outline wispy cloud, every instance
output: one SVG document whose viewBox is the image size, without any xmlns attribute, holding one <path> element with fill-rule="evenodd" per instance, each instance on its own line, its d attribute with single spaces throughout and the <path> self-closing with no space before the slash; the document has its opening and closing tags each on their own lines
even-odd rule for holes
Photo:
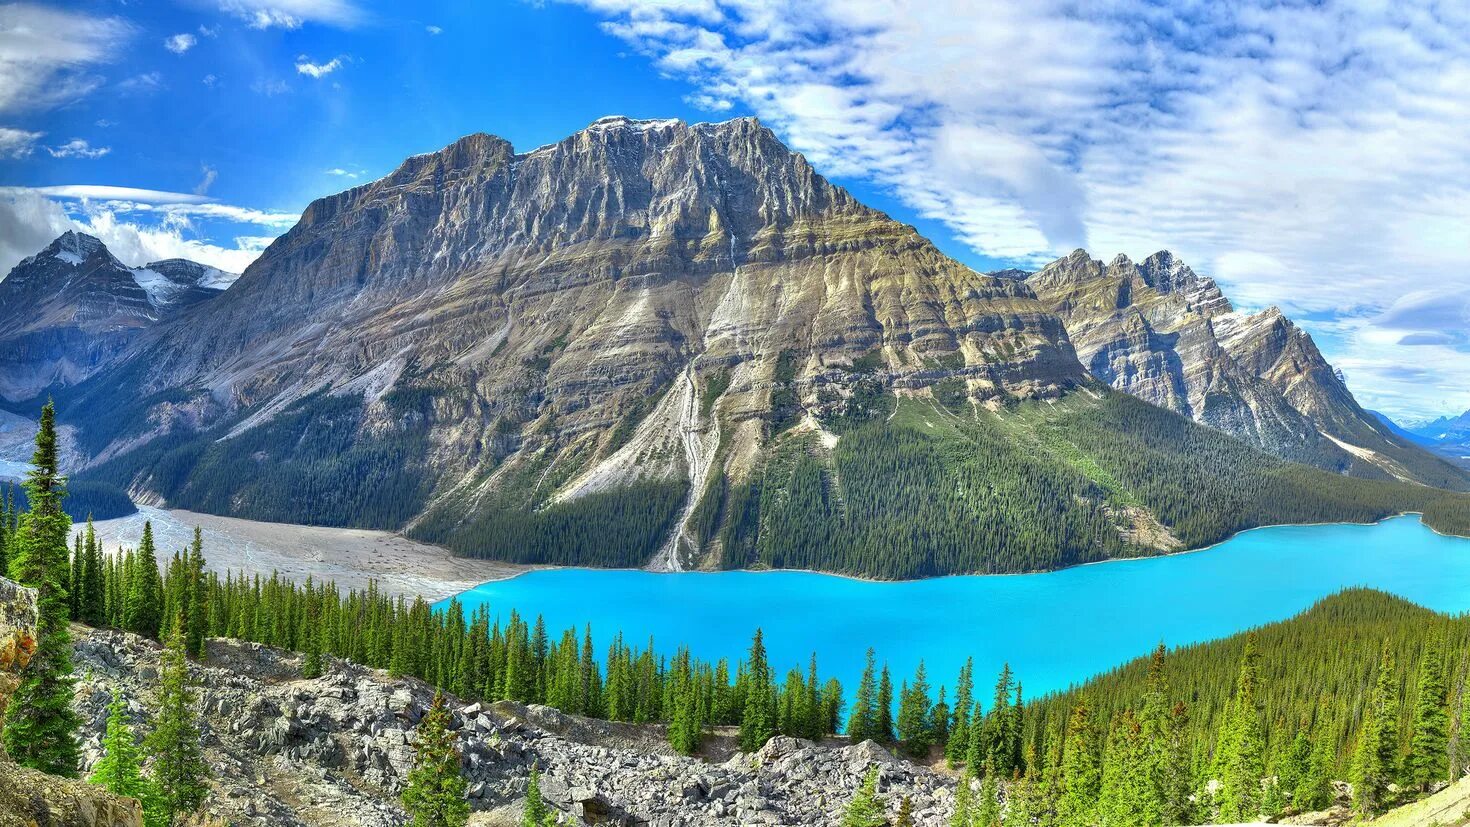
<svg viewBox="0 0 1470 827">
<path fill-rule="evenodd" d="M 155 93 L 164 89 L 164 83 L 160 72 L 152 71 L 127 78 L 118 83 L 118 88 L 125 93 L 146 95 Z"/>
<path fill-rule="evenodd" d="M 194 194 L 199 195 L 205 195 L 218 177 L 218 173 L 216 168 L 203 163 L 201 166 L 201 179 L 194 189 Z"/>
<path fill-rule="evenodd" d="M 362 21 L 363 13 L 357 6 L 345 0 L 223 0 L 220 9 L 244 21 L 253 28 L 263 29 L 270 28 L 298 29 L 307 23 L 316 23 L 339 27 L 350 27 Z"/>
<path fill-rule="evenodd" d="M 319 79 L 336 71 L 341 68 L 343 61 L 341 57 L 335 57 L 323 63 L 314 63 L 305 55 L 299 55 L 295 64 L 296 71 L 300 74 Z"/>
<path fill-rule="evenodd" d="M 25 3 L 0 5 L 0 113 L 24 110 L 43 110 L 78 99 L 96 88 L 103 81 L 93 71 L 96 66 L 112 59 L 134 30 L 132 25 L 117 17 L 102 17 Z"/>
<path fill-rule="evenodd" d="M 46 150 L 49 155 L 55 158 L 69 158 L 92 159 L 103 157 L 111 152 L 111 147 L 93 147 L 84 139 L 74 138 L 67 142 L 55 147 L 47 146 Z"/>
<path fill-rule="evenodd" d="M 430 24 L 425 27 L 426 32 L 431 35 L 438 35 L 442 34 L 444 30 L 439 26 Z"/>
<path fill-rule="evenodd" d="M 182 55 L 187 52 L 197 44 L 197 39 L 193 34 L 187 33 L 181 33 L 170 36 L 164 40 L 164 45 L 167 50 L 178 55 Z"/>
<path fill-rule="evenodd" d="M 34 150 L 38 142 L 46 133 L 7 127 L 0 127 L 0 158 L 16 159 L 30 156 Z"/>
<path fill-rule="evenodd" d="M 738 106 L 758 115 L 821 170 L 840 178 L 867 181 L 951 230 L 961 242 L 989 256 L 1033 264 L 1083 244 L 1105 257 L 1121 251 L 1139 257 L 1166 246 L 1224 281 L 1232 295 L 1248 306 L 1272 304 L 1344 325 L 1329 341 L 1329 355 L 1353 365 L 1354 389 L 1371 404 L 1404 405 L 1374 391 L 1395 387 L 1373 356 L 1412 357 L 1374 343 L 1387 338 L 1433 364 L 1443 385 L 1470 389 L 1470 361 L 1428 331 L 1388 329 L 1387 311 L 1406 294 L 1433 284 L 1427 303 L 1449 306 L 1470 281 L 1470 153 L 1464 152 L 1464 124 L 1470 121 L 1470 7 L 1425 0 L 1392 3 L 1251 1 L 1166 7 L 1143 0 L 1090 4 L 1067 2 L 816 0 L 795 6 L 775 0 L 570 0 L 602 18 L 603 28 L 666 73 L 691 84 L 690 103 L 717 114 Z M 1470 390 L 1462 390 L 1448 404 L 1470 407 Z"/>
</svg>

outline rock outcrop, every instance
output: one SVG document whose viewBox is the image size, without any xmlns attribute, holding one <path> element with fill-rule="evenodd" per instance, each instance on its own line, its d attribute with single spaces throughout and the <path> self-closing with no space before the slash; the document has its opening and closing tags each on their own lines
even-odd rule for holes
<svg viewBox="0 0 1470 827">
<path fill-rule="evenodd" d="M 12 764 L 0 743 L 0 827 L 142 827 L 142 811 L 135 800 L 115 796 L 99 788 L 80 781 L 55 777 Z M 37 604 L 35 592 L 0 576 L 0 728 L 3 728 L 6 708 L 36 647 Z"/>
<path fill-rule="evenodd" d="M 728 753 L 729 734 L 716 737 L 707 761 L 674 755 L 659 728 L 576 718 L 542 707 L 453 703 L 453 719 L 476 824 L 516 824 L 531 766 L 540 768 L 544 796 L 570 823 L 630 825 L 832 825 L 870 767 L 879 767 L 882 788 L 895 810 L 900 796 L 910 795 L 919 825 L 947 824 L 955 780 L 896 758 L 870 742 L 854 745 L 776 738 L 755 754 Z M 206 664 L 191 666 L 199 682 L 205 718 L 205 751 L 214 776 L 206 814 L 231 825 L 403 825 L 407 820 L 396 802 L 411 764 L 414 728 L 433 696 L 423 683 L 333 661 L 322 678 L 300 679 L 300 657 L 253 644 L 212 639 Z M 111 690 L 119 689 L 133 701 L 150 697 L 159 651 L 157 645 L 126 633 L 79 629 L 77 664 L 89 676 L 77 686 L 77 707 L 86 723 L 85 751 L 95 761 Z"/>
<path fill-rule="evenodd" d="M 1468 484 L 1463 474 L 1386 429 L 1361 407 L 1307 334 L 1273 307 L 1255 314 L 1237 312 L 1213 280 L 1199 275 L 1165 250 L 1137 264 L 1121 254 L 1107 265 L 1079 249 L 1024 279 L 1041 300 L 1062 318 L 1079 359 L 1092 375 L 1120 390 L 1252 442 L 1290 460 L 1371 478 L 1396 478 L 1462 490 Z"/>
</svg>

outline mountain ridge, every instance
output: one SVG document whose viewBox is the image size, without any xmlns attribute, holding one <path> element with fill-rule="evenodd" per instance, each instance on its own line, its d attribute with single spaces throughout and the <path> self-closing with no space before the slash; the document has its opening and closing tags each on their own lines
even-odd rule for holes
<svg viewBox="0 0 1470 827">
<path fill-rule="evenodd" d="M 520 561 L 684 568 L 771 566 L 822 568 L 891 577 L 1046 568 L 1207 542 L 1253 522 L 1286 520 L 1284 510 L 1254 500 L 1283 485 L 1305 497 L 1299 515 L 1367 519 L 1429 495 L 1388 493 L 1374 501 L 1355 483 L 1333 493 L 1327 477 L 1306 479 L 1280 461 L 1121 400 L 1082 367 L 1064 321 L 1016 275 L 985 276 L 942 254 L 931 242 L 830 183 L 754 118 L 707 124 L 610 118 L 528 153 L 483 132 L 407 160 L 386 177 L 319 200 L 223 294 L 138 334 L 107 369 L 55 392 L 63 421 L 77 425 L 88 478 L 193 510 L 277 521 L 394 529 L 471 554 Z M 1224 496 L 1182 507 L 1133 467 L 1144 456 L 1164 475 L 1206 475 L 1190 497 Z M 1138 278 L 1169 289 L 1196 284 L 1181 263 L 1156 259 Z M 1185 447 L 1235 468 L 1207 469 L 1169 456 Z M 1090 417 L 1109 424 L 1077 436 Z"/>
</svg>

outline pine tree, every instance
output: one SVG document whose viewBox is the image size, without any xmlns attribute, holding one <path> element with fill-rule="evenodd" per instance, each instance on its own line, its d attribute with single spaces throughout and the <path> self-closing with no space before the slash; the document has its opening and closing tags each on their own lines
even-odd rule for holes
<svg viewBox="0 0 1470 827">
<path fill-rule="evenodd" d="M 1324 733 L 1318 737 L 1313 745 L 1310 761 L 1306 772 L 1297 783 L 1291 794 L 1293 805 L 1300 812 L 1309 812 L 1323 809 L 1331 803 L 1333 796 L 1331 780 L 1333 744 L 1330 738 Z"/>
<path fill-rule="evenodd" d="M 869 770 L 858 790 L 844 812 L 840 823 L 841 827 L 884 827 L 887 823 L 884 813 L 884 803 L 877 793 L 878 770 L 875 766 Z"/>
<path fill-rule="evenodd" d="M 865 740 L 876 740 L 879 736 L 879 718 L 877 708 L 878 699 L 875 670 L 875 651 L 870 647 L 866 654 L 866 661 L 848 722 L 847 733 L 854 744 Z"/>
<path fill-rule="evenodd" d="M 1397 678 L 1391 650 L 1386 641 L 1380 659 L 1377 678 L 1364 713 L 1353 758 L 1352 776 L 1354 807 L 1363 816 L 1377 815 L 1387 802 L 1390 784 L 1394 779 L 1398 738 Z"/>
<path fill-rule="evenodd" d="M 774 688 L 763 642 L 762 631 L 758 628 L 754 635 L 746 667 L 746 696 L 740 723 L 739 744 L 742 752 L 755 752 L 776 734 L 776 711 L 774 707 Z"/>
<path fill-rule="evenodd" d="M 10 538 L 9 562 L 11 579 L 38 589 L 37 649 L 11 702 L 3 736 L 10 755 L 15 762 L 50 774 L 73 777 L 77 774 L 80 754 L 76 738 L 79 720 L 71 707 L 73 684 L 67 586 L 70 576 L 67 540 L 71 522 L 61 506 L 66 484 L 58 469 L 54 408 L 49 401 L 42 411 L 32 466 L 23 485 L 29 498 L 29 511 L 22 515 Z"/>
<path fill-rule="evenodd" d="M 1080 702 L 1074 709 L 1068 722 L 1061 771 L 1061 793 L 1058 803 L 1059 824 L 1063 827 L 1086 827 L 1090 825 L 1100 790 L 1101 772 L 1096 743 L 1096 734 L 1089 710 L 1085 702 Z"/>
<path fill-rule="evenodd" d="M 465 797 L 466 785 L 460 769 L 461 760 L 455 745 L 454 735 L 449 729 L 450 715 L 444 696 L 437 692 L 431 706 L 418 725 L 414 747 L 414 766 L 407 777 L 407 785 L 400 799 L 410 817 L 412 827 L 462 827 L 468 822 L 469 807 Z"/>
<path fill-rule="evenodd" d="M 885 661 L 880 673 L 877 707 L 878 721 L 877 725 L 878 733 L 883 740 L 889 742 L 894 741 L 894 722 L 893 717 L 894 691 L 888 666 Z"/>
<path fill-rule="evenodd" d="M 974 806 L 973 823 L 976 827 L 1001 827 L 1002 804 L 1001 800 L 1000 771 L 992 764 L 987 764 L 984 773 L 977 799 Z"/>
<path fill-rule="evenodd" d="M 197 713 L 194 708 L 196 696 L 189 674 L 185 648 L 186 642 L 180 618 L 162 653 L 159 675 L 158 706 L 153 730 L 145 740 L 145 745 L 153 757 L 152 774 L 170 822 L 197 811 L 207 794 L 208 767 L 204 761 Z"/>
<path fill-rule="evenodd" d="M 84 562 L 79 603 L 80 607 L 80 620 L 90 625 L 101 626 L 105 621 L 105 581 L 104 562 L 96 536 L 93 521 L 89 515 L 84 534 L 83 552 Z"/>
<path fill-rule="evenodd" d="M 1220 819 L 1224 821 L 1249 821 L 1259 815 L 1261 802 L 1261 780 L 1265 774 L 1265 741 L 1261 720 L 1259 701 L 1260 689 L 1255 632 L 1247 636 L 1234 692 L 1223 720 L 1219 741 L 1220 753 L 1215 757 L 1219 782 Z"/>
<path fill-rule="evenodd" d="M 1432 783 L 1448 779 L 1448 744 L 1449 712 L 1442 646 L 1437 637 L 1429 641 L 1420 659 L 1413 727 L 1405 770 L 1405 781 L 1426 792 Z"/>
<path fill-rule="evenodd" d="M 916 758 L 926 756 L 933 740 L 933 731 L 929 716 L 931 703 L 924 662 L 920 660 L 912 684 L 905 684 L 900 694 L 899 714 L 897 719 L 898 739 L 905 752 Z"/>
<path fill-rule="evenodd" d="M 139 635 L 158 639 L 161 629 L 163 598 L 161 581 L 158 570 L 151 522 L 145 521 L 141 542 L 135 553 L 131 579 L 126 592 L 124 625 L 127 630 Z"/>
<path fill-rule="evenodd" d="M 557 823 L 557 813 L 545 803 L 540 788 L 540 775 L 537 767 L 533 765 L 531 769 L 520 823 L 522 827 L 551 827 Z"/>
<path fill-rule="evenodd" d="M 968 766 L 957 782 L 952 813 L 949 822 L 949 827 L 971 827 L 974 806 L 972 787 L 973 775 Z"/>
<path fill-rule="evenodd" d="M 102 741 L 103 757 L 96 762 L 88 781 L 118 795 L 137 799 L 144 807 L 145 824 L 149 827 L 162 827 L 168 823 L 168 815 L 155 785 L 142 772 L 142 753 L 127 719 L 127 704 L 120 692 L 114 691 L 108 714 L 104 736 Z"/>
<path fill-rule="evenodd" d="M 202 530 L 196 525 L 186 561 L 185 573 L 187 578 L 185 593 L 187 604 L 186 630 L 187 650 L 191 655 L 201 659 L 205 657 L 205 642 L 208 617 L 208 609 L 204 584 L 204 573 L 205 561 L 203 553 Z"/>
</svg>

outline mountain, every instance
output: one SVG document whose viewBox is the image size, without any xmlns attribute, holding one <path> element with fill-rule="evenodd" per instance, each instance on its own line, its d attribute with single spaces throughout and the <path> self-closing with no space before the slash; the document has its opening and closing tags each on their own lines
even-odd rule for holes
<svg viewBox="0 0 1470 827">
<path fill-rule="evenodd" d="M 1389 429 L 1395 436 L 1418 445 L 1428 447 L 1434 444 L 1433 440 L 1420 435 L 1400 425 L 1387 415 L 1378 411 L 1371 410 L 1367 411 L 1379 422 Z"/>
<path fill-rule="evenodd" d="M 118 260 L 98 238 L 68 230 L 40 252 L 20 262 L 0 283 L 0 396 L 11 401 L 28 399 L 49 386 L 73 384 L 103 367 L 122 352 L 137 333 L 184 308 L 221 293 L 234 276 L 184 259 L 170 259 L 131 269 Z"/>
<path fill-rule="evenodd" d="M 1412 439 L 1460 466 L 1470 468 L 1470 410 L 1458 416 L 1446 416 L 1413 426 L 1407 430 Z"/>
<path fill-rule="evenodd" d="M 1397 479 L 1450 488 L 1465 488 L 1465 475 L 1385 427 L 1357 403 L 1336 370 L 1324 358 L 1309 335 L 1274 307 L 1255 314 L 1238 313 L 1212 279 L 1201 276 L 1165 250 L 1138 264 L 1121 255 L 1106 265 L 1079 249 L 1025 278 L 1041 300 L 1063 319 L 1079 358 L 1093 376 L 1117 389 L 1246 440 L 1284 458 L 1366 478 Z"/>
<path fill-rule="evenodd" d="M 705 125 L 611 117 L 530 153 L 483 133 L 408 160 L 386 178 L 319 200 L 224 293 L 142 330 L 107 370 L 53 393 L 89 464 L 78 477 L 180 507 L 265 520 L 394 529 L 469 554 L 518 561 L 628 566 L 815 568 L 884 577 L 1041 569 L 1197 545 L 1262 522 L 1368 519 L 1423 504 L 1441 492 L 1353 482 L 1302 468 L 1110 390 L 1082 369 L 1063 323 L 1021 278 L 984 276 L 941 254 L 928 240 L 829 183 L 753 118 Z"/>
</svg>

